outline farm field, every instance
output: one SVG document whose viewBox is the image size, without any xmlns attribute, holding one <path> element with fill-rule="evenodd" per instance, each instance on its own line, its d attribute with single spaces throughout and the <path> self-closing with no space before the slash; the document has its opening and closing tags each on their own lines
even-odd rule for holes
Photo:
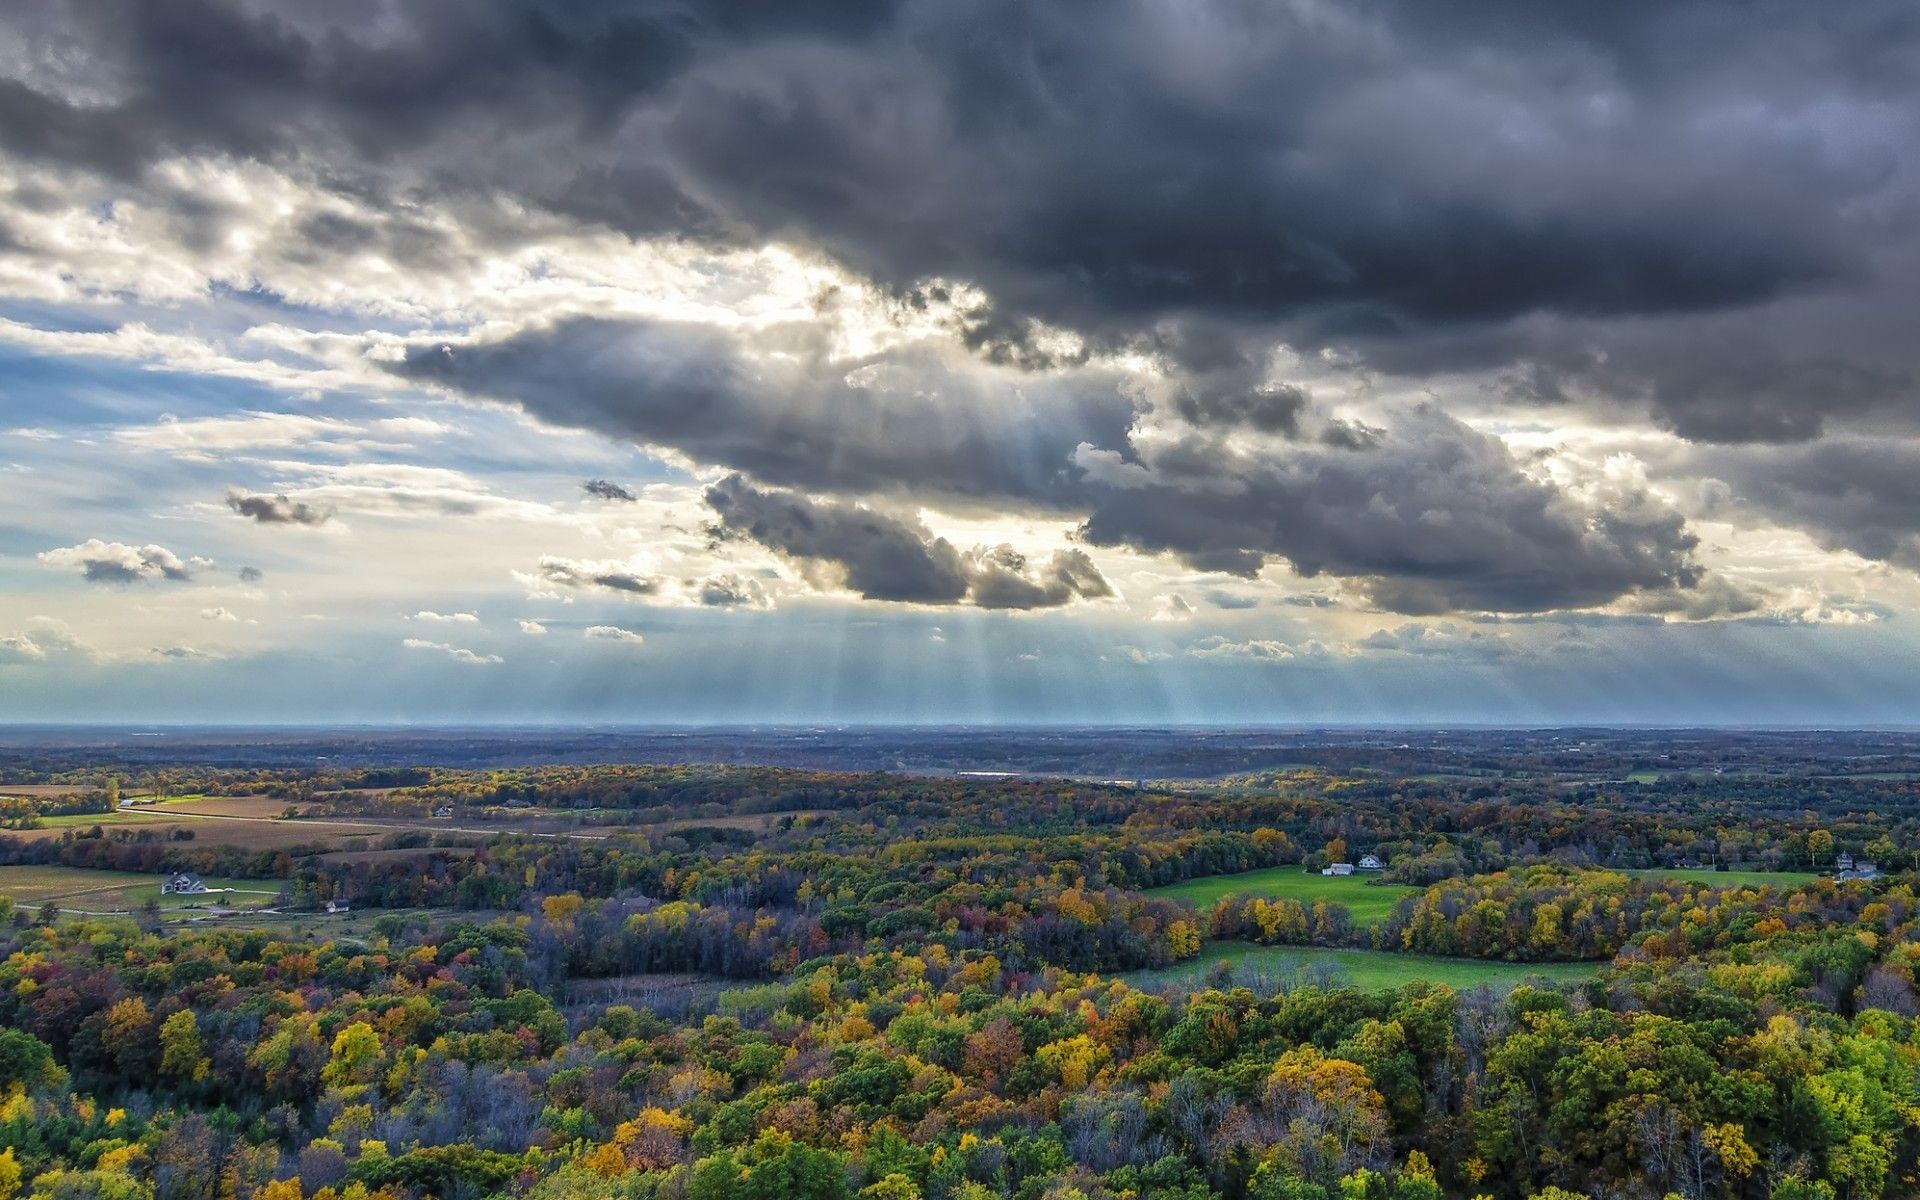
<svg viewBox="0 0 1920 1200">
<path fill-rule="evenodd" d="M 0 866 L 0 893 L 10 896 L 18 906 L 31 907 L 53 900 L 68 908 L 98 913 L 137 908 L 153 898 L 165 909 L 223 901 L 249 906 L 269 905 L 278 894 L 279 880 L 204 879 L 211 892 L 231 891 L 234 895 L 162 895 L 159 875 L 58 866 Z"/>
<path fill-rule="evenodd" d="M 10 897 L 19 906 L 29 906 L 80 892 L 131 886 L 153 882 L 156 877 L 150 874 L 40 865 L 0 865 L 0 894 Z"/>
<path fill-rule="evenodd" d="M 167 839 L 177 830 L 189 831 L 197 844 L 230 845 L 250 850 L 283 849 L 311 846 L 334 848 L 353 838 L 373 838 L 399 830 L 369 826 L 314 826 L 301 822 L 183 817 L 172 813 L 120 821 L 108 820 L 105 814 L 69 824 L 49 825 L 33 830 L 8 830 L 5 835 L 23 841 L 53 840 L 98 826 L 122 835 L 133 833 Z"/>
<path fill-rule="evenodd" d="M 1411 887 L 1379 884 L 1373 875 L 1330 877 L 1307 873 L 1297 866 L 1284 866 L 1237 874 L 1202 877 L 1147 891 L 1148 895 L 1186 901 L 1203 910 L 1224 897 L 1256 897 L 1293 899 L 1309 906 L 1320 899 L 1346 906 L 1356 925 L 1373 925 L 1386 917 L 1400 898 L 1416 890 Z"/>
<path fill-rule="evenodd" d="M 1803 872 L 1748 870 L 1735 870 L 1721 871 L 1697 868 L 1654 868 L 1626 871 L 1622 873 L 1641 878 L 1661 878 L 1730 886 L 1736 885 L 1792 887 L 1801 886 L 1820 878 L 1817 873 Z"/>
<path fill-rule="evenodd" d="M 1204 986 L 1217 963 L 1231 963 L 1242 977 L 1347 985 L 1366 990 L 1387 990 L 1423 980 L 1462 989 L 1486 985 L 1502 991 L 1533 978 L 1553 983 L 1576 983 L 1594 974 L 1599 963 L 1524 964 L 1461 958 L 1447 958 L 1370 950 L 1259 946 L 1248 942 L 1219 942 L 1206 946 L 1197 960 L 1158 970 L 1137 972 L 1122 977 L 1135 987 L 1150 988 L 1165 984 Z"/>
</svg>

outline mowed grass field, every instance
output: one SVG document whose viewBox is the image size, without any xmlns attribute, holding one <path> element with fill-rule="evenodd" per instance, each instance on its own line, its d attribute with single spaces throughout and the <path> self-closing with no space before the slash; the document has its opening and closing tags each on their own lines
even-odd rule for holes
<svg viewBox="0 0 1920 1200">
<path fill-rule="evenodd" d="M 1626 871 L 1622 873 L 1641 878 L 1660 878 L 1726 886 L 1751 886 L 1770 885 L 1783 888 L 1803 886 L 1821 877 L 1817 873 L 1755 870 L 1734 870 L 1720 871 L 1708 869 L 1655 868 Z"/>
<path fill-rule="evenodd" d="M 1356 925 L 1373 925 L 1386 917 L 1398 900 L 1416 889 L 1404 886 L 1379 884 L 1374 874 L 1332 877 L 1306 873 L 1299 866 L 1284 866 L 1237 874 L 1202 877 L 1150 890 L 1145 894 L 1188 902 L 1203 910 L 1221 899 L 1257 897 L 1294 899 L 1308 906 L 1321 899 L 1347 907 Z"/>
<path fill-rule="evenodd" d="M 212 904 L 252 907 L 271 905 L 277 897 L 281 881 L 274 879 L 259 880 L 210 878 L 203 880 L 213 894 L 185 895 L 162 895 L 160 875 L 56 866 L 13 866 L 0 866 L 0 894 L 10 896 L 19 907 L 36 907 L 50 899 L 69 909 L 98 912 L 136 909 L 151 899 L 158 901 L 163 909 Z"/>
<path fill-rule="evenodd" d="M 1232 962 L 1240 979 L 1249 982 L 1323 983 L 1332 986 L 1350 986 L 1369 991 L 1390 989 L 1425 980 L 1462 990 L 1486 985 L 1502 992 L 1529 980 L 1555 984 L 1572 984 L 1585 980 L 1597 970 L 1598 963 L 1521 964 L 1458 958 L 1445 958 L 1371 950 L 1260 946 L 1244 942 L 1221 942 L 1207 945 L 1196 960 L 1159 970 L 1136 972 L 1123 977 L 1135 987 L 1150 988 L 1169 983 L 1189 987 L 1205 986 L 1216 963 Z"/>
<path fill-rule="evenodd" d="M 131 910 L 142 906 L 150 899 L 157 901 L 162 909 L 173 909 L 191 906 L 242 907 L 270 907 L 277 901 L 281 882 L 277 879 L 238 879 L 211 877 L 202 879 L 210 893 L 181 895 L 162 894 L 159 879 L 147 876 L 144 882 L 81 894 L 60 903 L 94 911 Z"/>
</svg>

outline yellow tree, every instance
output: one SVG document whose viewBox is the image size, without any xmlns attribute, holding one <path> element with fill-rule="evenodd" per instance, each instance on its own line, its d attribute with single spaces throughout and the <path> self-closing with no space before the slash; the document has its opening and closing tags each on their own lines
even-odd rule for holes
<svg viewBox="0 0 1920 1200">
<path fill-rule="evenodd" d="M 162 1075 L 173 1079 L 197 1081 L 205 1077 L 210 1069 L 210 1064 L 203 1054 L 203 1047 L 195 1013 L 190 1009 L 183 1009 L 168 1017 L 161 1025 L 160 1034 L 161 1059 L 160 1070 Z"/>
</svg>

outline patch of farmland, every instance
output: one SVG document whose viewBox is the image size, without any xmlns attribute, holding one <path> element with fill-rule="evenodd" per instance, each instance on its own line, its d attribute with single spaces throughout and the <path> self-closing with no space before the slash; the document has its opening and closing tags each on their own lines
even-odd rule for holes
<svg viewBox="0 0 1920 1200">
<path fill-rule="evenodd" d="M 1381 884 L 1375 875 L 1323 876 L 1296 866 L 1284 866 L 1241 873 L 1197 878 L 1146 891 L 1147 895 L 1186 901 L 1204 910 L 1223 898 L 1293 899 L 1310 908 L 1318 899 L 1346 906 L 1355 925 L 1373 925 L 1386 917 L 1399 899 L 1415 890 L 1407 886 Z"/>
</svg>

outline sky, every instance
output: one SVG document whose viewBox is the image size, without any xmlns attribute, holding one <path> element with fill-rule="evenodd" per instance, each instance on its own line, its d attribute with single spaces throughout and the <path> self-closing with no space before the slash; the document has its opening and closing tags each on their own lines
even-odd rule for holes
<svg viewBox="0 0 1920 1200">
<path fill-rule="evenodd" d="M 23 722 L 1907 724 L 1920 721 L 1920 11 L 1904 0 L 1543 5 L 1510 0 L 1196 0 L 691 3 L 686 0 L 48 0 L 0 7 L 0 720 Z"/>
</svg>

